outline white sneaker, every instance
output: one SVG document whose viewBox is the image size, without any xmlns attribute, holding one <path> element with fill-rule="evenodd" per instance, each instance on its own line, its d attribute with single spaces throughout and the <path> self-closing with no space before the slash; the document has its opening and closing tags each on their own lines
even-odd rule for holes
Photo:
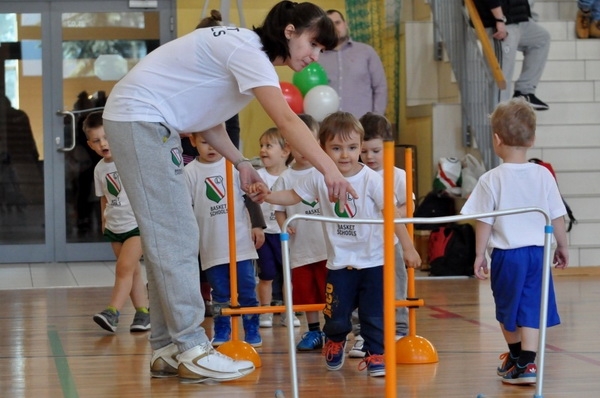
<svg viewBox="0 0 600 398">
<path fill-rule="evenodd" d="M 288 325 L 288 324 L 285 312 L 284 314 L 283 312 L 281 315 L 281 325 L 287 327 Z M 300 321 L 294 313 L 293 318 L 293 326 L 296 327 L 300 327 L 301 324 Z"/>
<path fill-rule="evenodd" d="M 352 358 L 363 358 L 365 357 L 365 353 L 362 349 L 364 344 L 364 340 L 361 335 L 356 335 L 354 344 L 348 353 L 348 356 Z"/>
<path fill-rule="evenodd" d="M 177 355 L 179 354 L 179 350 L 175 344 L 171 343 L 171 344 L 154 351 L 151 358 L 150 367 L 151 376 L 157 378 L 176 377 L 178 374 L 178 364 Z"/>
<path fill-rule="evenodd" d="M 263 328 L 272 328 L 273 324 L 272 320 L 273 318 L 273 314 L 271 313 L 264 313 L 259 315 L 259 326 Z"/>
<path fill-rule="evenodd" d="M 255 369 L 254 365 L 251 361 L 243 360 L 235 360 L 218 352 L 207 342 L 181 353 L 178 357 L 179 364 L 178 369 L 178 375 L 182 383 L 199 383 L 212 380 L 217 381 L 226 381 L 240 378 L 250 373 Z"/>
</svg>

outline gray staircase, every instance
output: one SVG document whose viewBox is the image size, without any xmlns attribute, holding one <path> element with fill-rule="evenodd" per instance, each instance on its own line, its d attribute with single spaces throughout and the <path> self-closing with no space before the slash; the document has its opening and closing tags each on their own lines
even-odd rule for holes
<svg viewBox="0 0 600 398">
<path fill-rule="evenodd" d="M 575 0 L 549 1 L 535 0 L 534 10 L 539 16 L 539 22 L 551 33 L 552 43 L 548 61 L 536 95 L 550 105 L 550 111 L 537 113 L 538 126 L 536 143 L 530 154 L 550 162 L 554 167 L 562 194 L 571 207 L 579 222 L 569 234 L 570 266 L 600 266 L 600 213 L 597 209 L 600 202 L 600 39 L 577 39 L 574 34 Z M 433 165 L 440 156 L 463 156 L 455 149 L 461 146 L 460 125 L 460 110 L 455 104 L 460 100 L 458 95 L 451 96 L 453 79 L 448 67 L 440 66 L 445 62 L 436 62 L 433 58 L 433 29 L 430 21 L 406 23 L 407 94 L 408 106 L 432 103 L 432 137 L 433 147 L 431 159 L 420 158 L 420 162 L 430 161 Z M 521 69 L 517 64 L 516 71 Z"/>
</svg>

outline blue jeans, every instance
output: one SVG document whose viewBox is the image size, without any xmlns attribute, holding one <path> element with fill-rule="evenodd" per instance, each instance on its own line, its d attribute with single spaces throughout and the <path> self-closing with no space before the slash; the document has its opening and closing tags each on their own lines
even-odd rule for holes
<svg viewBox="0 0 600 398">
<path fill-rule="evenodd" d="M 596 21 L 600 20 L 600 0 L 578 0 L 578 8 L 585 12 L 590 11 L 591 11 L 591 17 L 592 21 Z"/>
<path fill-rule="evenodd" d="M 238 301 L 241 307 L 253 307 L 258 306 L 258 301 L 256 295 L 256 281 L 254 275 L 254 267 L 251 260 L 237 261 L 237 281 Z M 215 305 L 224 305 L 229 302 L 231 297 L 230 288 L 230 275 L 229 264 L 222 264 L 206 269 L 206 275 L 209 283 L 212 289 L 212 300 Z"/>
<path fill-rule="evenodd" d="M 352 330 L 351 319 L 352 311 L 358 307 L 358 314 L 361 327 L 361 335 L 364 339 L 364 350 L 371 354 L 383 354 L 383 265 L 371 268 L 361 269 L 352 269 L 329 270 L 326 285 L 326 305 L 324 311 L 325 324 L 323 330 L 327 338 L 335 342 L 340 342 L 345 340 L 348 333 Z"/>
</svg>

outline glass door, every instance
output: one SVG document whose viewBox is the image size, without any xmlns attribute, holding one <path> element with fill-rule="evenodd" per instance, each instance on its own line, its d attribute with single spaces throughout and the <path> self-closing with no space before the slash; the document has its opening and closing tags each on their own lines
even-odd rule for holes
<svg viewBox="0 0 600 398">
<path fill-rule="evenodd" d="M 143 57 L 162 43 L 174 38 L 173 25 L 173 1 L 133 2 L 155 8 L 129 8 L 130 1 L 69 1 L 17 2 L 0 0 L 0 70 L 4 76 L 0 85 L 0 250 L 0 263 L 67 261 L 96 261 L 113 259 L 114 255 L 102 236 L 100 205 L 94 191 L 93 170 L 100 158 L 87 145 L 81 125 L 88 113 L 100 111 L 114 84 Z"/>
</svg>

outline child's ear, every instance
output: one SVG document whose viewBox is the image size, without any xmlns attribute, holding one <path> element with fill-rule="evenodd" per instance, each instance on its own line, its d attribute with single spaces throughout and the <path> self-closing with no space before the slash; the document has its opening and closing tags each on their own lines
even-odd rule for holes
<svg viewBox="0 0 600 398">
<path fill-rule="evenodd" d="M 498 134 L 496 133 L 494 133 L 493 136 L 494 143 L 498 146 L 502 144 L 502 140 Z"/>
</svg>

